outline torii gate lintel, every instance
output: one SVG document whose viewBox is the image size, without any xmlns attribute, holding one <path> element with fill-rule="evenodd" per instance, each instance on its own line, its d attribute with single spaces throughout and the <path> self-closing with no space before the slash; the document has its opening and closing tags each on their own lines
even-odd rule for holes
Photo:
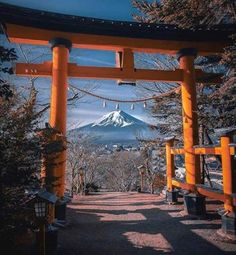
<svg viewBox="0 0 236 255">
<path fill-rule="evenodd" d="M 182 100 L 184 149 L 172 149 L 173 140 L 168 141 L 166 145 L 167 161 L 167 188 L 171 193 L 173 186 L 185 188 L 191 191 L 204 202 L 205 196 L 213 197 L 225 202 L 225 210 L 233 216 L 226 219 L 222 218 L 225 223 L 225 229 L 229 228 L 229 233 L 236 233 L 235 226 L 236 219 L 235 180 L 235 147 L 230 147 L 231 135 L 226 135 L 221 138 L 221 147 L 209 148 L 195 148 L 198 143 L 198 133 L 196 91 L 196 82 L 204 82 L 217 83 L 222 81 L 215 75 L 211 81 L 212 75 L 205 73 L 201 70 L 194 69 L 194 60 L 197 54 L 202 56 L 222 53 L 224 47 L 228 46 L 232 41 L 228 36 L 235 33 L 235 27 L 214 27 L 211 31 L 207 28 L 200 27 L 195 30 L 190 29 L 184 30 L 172 25 L 159 24 L 144 24 L 132 22 L 120 22 L 100 20 L 46 12 L 0 3 L 1 22 L 5 28 L 5 32 L 10 42 L 40 45 L 47 45 L 51 41 L 52 51 L 52 62 L 46 62 L 42 64 L 35 64 L 17 63 L 16 68 L 16 75 L 52 77 L 50 117 L 50 125 L 66 136 L 66 121 L 68 77 L 125 80 L 133 81 L 138 80 L 157 81 L 180 82 Z M 220 194 L 205 189 L 199 186 L 202 182 L 199 165 L 199 155 L 208 153 L 222 154 L 224 193 Z M 71 45 L 78 48 L 102 50 L 110 50 L 116 52 L 116 68 L 80 66 L 68 62 Z M 180 69 L 170 70 L 154 70 L 136 69 L 134 65 L 134 52 L 160 53 L 174 55 L 178 53 L 180 65 Z M 60 163 L 46 173 L 50 177 L 58 179 L 53 183 L 52 192 L 62 198 L 64 197 L 66 152 L 64 150 L 55 161 Z M 174 173 L 173 154 L 185 154 L 186 178 L 187 182 L 182 184 L 172 178 Z M 206 205 L 202 203 L 202 209 Z M 198 206 L 196 201 L 195 206 Z"/>
</svg>

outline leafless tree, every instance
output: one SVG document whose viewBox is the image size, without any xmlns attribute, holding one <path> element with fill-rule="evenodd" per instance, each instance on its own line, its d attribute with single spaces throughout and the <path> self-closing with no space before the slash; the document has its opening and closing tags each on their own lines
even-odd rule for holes
<svg viewBox="0 0 236 255">
<path fill-rule="evenodd" d="M 136 189 L 139 184 L 139 179 L 138 167 L 142 162 L 139 152 L 127 151 L 119 151 L 114 153 L 108 157 L 104 158 L 103 165 L 102 163 L 101 168 L 104 172 L 104 183 L 108 189 L 115 191 L 119 191 L 126 192 L 131 190 Z"/>
<path fill-rule="evenodd" d="M 67 186 L 70 191 L 71 195 L 80 193 L 84 192 L 84 188 L 91 186 L 92 184 L 97 185 L 99 177 L 97 171 L 97 166 L 99 159 L 99 147 L 92 143 L 94 137 L 86 135 L 78 135 L 78 140 L 73 139 L 69 140 L 68 146 L 67 159 Z"/>
<path fill-rule="evenodd" d="M 161 141 L 144 141 L 143 139 L 142 143 L 144 148 L 141 154 L 144 162 L 145 172 L 144 177 L 145 175 L 145 180 L 151 193 L 154 193 L 155 189 L 159 191 L 163 189 L 165 185 L 166 181 L 166 167 L 164 157 L 165 149 L 163 146 Z"/>
</svg>

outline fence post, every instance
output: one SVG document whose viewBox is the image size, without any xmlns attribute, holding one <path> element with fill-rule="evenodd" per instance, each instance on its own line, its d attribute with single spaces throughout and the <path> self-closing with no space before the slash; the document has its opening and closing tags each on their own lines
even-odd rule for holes
<svg viewBox="0 0 236 255">
<path fill-rule="evenodd" d="M 221 215 L 222 219 L 222 226 L 221 230 L 223 234 L 236 235 L 236 208 L 233 203 L 233 199 L 232 195 L 236 192 L 236 168 L 235 155 L 231 155 L 230 150 L 230 144 L 233 140 L 233 132 L 231 131 L 232 132 L 227 132 L 221 135 L 221 152 L 222 162 L 223 184 L 223 191 L 225 196 L 225 200 L 224 205 L 225 213 Z"/>
<path fill-rule="evenodd" d="M 174 154 L 171 154 L 171 147 L 173 147 L 175 138 L 173 137 L 168 140 L 166 140 L 166 170 L 167 184 L 166 197 L 166 201 L 169 203 L 176 203 L 177 201 L 178 195 L 178 191 L 174 189 L 173 190 L 172 179 L 175 175 Z"/>
</svg>

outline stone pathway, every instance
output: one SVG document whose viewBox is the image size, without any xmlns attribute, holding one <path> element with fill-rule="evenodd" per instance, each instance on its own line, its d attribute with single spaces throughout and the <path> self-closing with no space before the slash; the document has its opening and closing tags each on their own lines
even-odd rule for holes
<svg viewBox="0 0 236 255">
<path fill-rule="evenodd" d="M 164 204 L 164 200 L 161 196 L 139 193 L 123 193 L 111 192 L 109 193 L 101 193 L 75 198 L 68 207 L 67 218 L 69 223 L 67 227 L 59 230 L 59 244 L 58 255 L 149 255 L 156 254 L 200 255 L 202 254 L 213 255 L 236 254 L 236 244 L 221 242 L 216 230 L 220 228 L 221 220 L 215 210 L 223 205 L 212 200 L 207 203 L 208 218 L 204 220 L 193 219 L 183 211 L 183 204 L 173 205 Z"/>
</svg>

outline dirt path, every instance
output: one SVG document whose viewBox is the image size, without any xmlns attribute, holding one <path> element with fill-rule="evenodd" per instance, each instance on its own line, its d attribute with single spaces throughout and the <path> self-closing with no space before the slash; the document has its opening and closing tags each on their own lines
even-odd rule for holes
<svg viewBox="0 0 236 255">
<path fill-rule="evenodd" d="M 101 193 L 99 194 L 79 197 L 73 200 L 69 206 L 67 216 L 69 224 L 65 229 L 60 229 L 59 234 L 59 255 L 145 255 L 160 254 L 199 255 L 204 254 L 213 255 L 236 254 L 236 244 L 232 244 L 220 242 L 216 230 L 220 228 L 221 221 L 215 210 L 223 205 L 217 204 L 213 201 L 209 201 L 207 208 L 209 215 L 208 219 L 204 220 L 200 220 L 192 219 L 184 213 L 182 204 L 176 205 L 168 205 L 164 203 L 162 198 L 156 195 L 133 193 Z"/>
</svg>

